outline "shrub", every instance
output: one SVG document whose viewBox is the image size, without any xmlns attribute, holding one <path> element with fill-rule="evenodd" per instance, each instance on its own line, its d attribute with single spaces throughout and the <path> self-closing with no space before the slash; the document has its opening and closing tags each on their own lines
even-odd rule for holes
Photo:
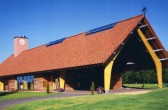
<svg viewBox="0 0 168 110">
<path fill-rule="evenodd" d="M 104 88 L 100 86 L 96 89 L 97 93 L 97 94 L 101 94 L 104 93 Z"/>
<path fill-rule="evenodd" d="M 64 92 L 64 89 L 62 88 L 57 88 L 56 90 L 59 92 Z"/>
<path fill-rule="evenodd" d="M 93 81 L 92 82 L 90 87 L 91 95 L 94 95 L 95 85 Z"/>
<path fill-rule="evenodd" d="M 50 93 L 50 87 L 48 82 L 46 92 L 49 93 Z"/>
</svg>

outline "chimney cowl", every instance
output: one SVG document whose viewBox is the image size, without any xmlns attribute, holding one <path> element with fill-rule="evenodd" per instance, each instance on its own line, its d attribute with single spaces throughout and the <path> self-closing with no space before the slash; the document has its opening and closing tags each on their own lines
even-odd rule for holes
<svg viewBox="0 0 168 110">
<path fill-rule="evenodd" d="M 24 34 L 23 36 L 15 36 L 14 39 L 17 38 L 23 38 L 28 39 L 28 36 L 27 38 Z"/>
</svg>

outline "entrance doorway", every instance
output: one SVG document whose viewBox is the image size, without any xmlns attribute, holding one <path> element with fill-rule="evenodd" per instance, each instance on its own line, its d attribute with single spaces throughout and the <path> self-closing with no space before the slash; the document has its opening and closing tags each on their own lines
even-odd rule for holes
<svg viewBox="0 0 168 110">
<path fill-rule="evenodd" d="M 16 81 L 17 79 L 18 89 L 19 90 L 34 90 L 34 75 L 29 75 L 25 76 L 17 76 Z"/>
<path fill-rule="evenodd" d="M 90 86 L 92 82 L 93 81 L 95 85 L 95 88 L 97 88 L 101 86 L 102 87 L 104 87 L 104 78 L 103 67 L 101 66 L 96 66 L 98 67 L 93 67 L 76 70 L 71 71 L 67 71 L 66 78 L 66 85 L 65 89 L 72 90 L 72 89 L 75 90 L 90 90 Z"/>
</svg>

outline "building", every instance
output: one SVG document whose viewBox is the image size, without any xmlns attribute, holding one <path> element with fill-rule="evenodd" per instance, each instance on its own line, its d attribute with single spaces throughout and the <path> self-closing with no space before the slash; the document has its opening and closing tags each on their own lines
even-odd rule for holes
<svg viewBox="0 0 168 110">
<path fill-rule="evenodd" d="M 157 36 L 146 18 L 144 15 L 138 15 L 138 16 L 121 21 L 117 22 L 84 32 L 83 33 L 53 41 L 38 47 L 30 49 L 28 49 L 28 38 L 24 36 L 22 37 L 14 37 L 14 53 L 3 62 L 0 66 L 0 84 L 1 90 L 9 90 L 9 91 L 18 89 L 21 90 L 25 90 L 29 89 L 42 91 L 46 89 L 47 84 L 49 84 L 52 91 L 58 88 L 62 88 L 66 90 L 89 90 L 91 82 L 94 81 L 96 87 L 103 86 L 107 94 L 110 89 L 122 89 L 122 77 L 121 73 L 124 71 L 131 70 L 152 69 L 150 68 L 156 69 L 157 76 L 158 80 L 158 86 L 162 89 L 162 68 L 168 67 L 168 56 L 158 37 Z"/>
</svg>

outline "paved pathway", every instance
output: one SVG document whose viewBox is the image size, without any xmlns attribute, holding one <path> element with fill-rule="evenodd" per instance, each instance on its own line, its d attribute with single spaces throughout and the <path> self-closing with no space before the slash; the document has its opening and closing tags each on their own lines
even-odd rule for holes
<svg viewBox="0 0 168 110">
<path fill-rule="evenodd" d="M 60 98 L 70 97 L 75 96 L 79 96 L 86 95 L 90 94 L 90 91 L 67 91 L 62 94 L 56 94 L 51 96 L 47 96 L 32 98 L 19 99 L 4 101 L 0 101 L 0 110 L 3 110 L 5 108 L 16 104 L 20 104 L 25 102 L 29 102 L 39 100 L 45 99 Z M 151 90 L 137 89 L 124 89 L 120 90 L 112 90 L 108 92 L 111 94 L 132 94 L 134 93 L 139 94 L 148 92 Z"/>
<path fill-rule="evenodd" d="M 86 94 L 55 94 L 57 95 L 47 96 L 32 98 L 18 99 L 5 101 L 0 101 L 0 110 L 2 110 L 7 107 L 17 104 L 24 103 L 25 102 L 29 102 L 39 100 L 45 99 L 60 98 L 70 97 L 75 96 L 79 96 L 84 95 Z"/>
</svg>

